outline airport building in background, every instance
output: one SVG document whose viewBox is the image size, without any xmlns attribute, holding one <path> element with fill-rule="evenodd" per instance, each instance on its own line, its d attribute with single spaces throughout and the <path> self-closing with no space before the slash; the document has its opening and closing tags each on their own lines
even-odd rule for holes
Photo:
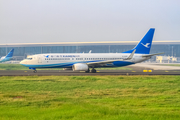
<svg viewBox="0 0 180 120">
<path fill-rule="evenodd" d="M 0 56 L 5 56 L 13 47 L 14 49 L 14 57 L 13 55 L 14 60 L 20 61 L 21 60 L 25 58 L 29 55 L 37 54 L 50 53 L 89 53 L 90 50 L 92 50 L 91 54 L 92 53 L 120 53 L 131 49 L 134 48 L 139 41 L 112 41 L 108 42 L 70 42 L 50 43 L 27 43 L 7 44 L 0 44 Z M 153 41 L 153 43 L 151 49 L 151 53 L 159 53 L 164 52 L 163 56 L 180 57 L 180 42 L 174 41 L 170 42 L 164 41 Z M 154 61 L 158 60 L 159 61 L 164 61 L 154 57 L 149 61 Z M 163 57 L 166 59 L 169 57 Z"/>
</svg>

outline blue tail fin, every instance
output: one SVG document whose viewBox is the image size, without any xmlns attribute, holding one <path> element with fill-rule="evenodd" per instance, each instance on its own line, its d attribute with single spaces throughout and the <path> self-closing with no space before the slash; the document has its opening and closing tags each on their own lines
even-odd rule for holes
<svg viewBox="0 0 180 120">
<path fill-rule="evenodd" d="M 7 55 L 6 57 L 12 57 L 13 55 L 14 49 L 12 49 Z"/>
<path fill-rule="evenodd" d="M 136 48 L 136 52 L 134 53 L 145 54 L 149 54 L 151 47 L 152 42 L 155 29 L 154 28 L 150 28 L 149 30 L 139 43 L 136 45 L 136 47 L 131 50 L 124 52 L 122 53 L 132 53 Z"/>
</svg>

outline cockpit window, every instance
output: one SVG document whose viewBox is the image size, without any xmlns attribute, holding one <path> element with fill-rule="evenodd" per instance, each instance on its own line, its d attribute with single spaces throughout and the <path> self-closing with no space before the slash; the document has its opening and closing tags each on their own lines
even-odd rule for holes
<svg viewBox="0 0 180 120">
<path fill-rule="evenodd" d="M 27 60 L 32 60 L 32 58 L 27 58 Z"/>
</svg>

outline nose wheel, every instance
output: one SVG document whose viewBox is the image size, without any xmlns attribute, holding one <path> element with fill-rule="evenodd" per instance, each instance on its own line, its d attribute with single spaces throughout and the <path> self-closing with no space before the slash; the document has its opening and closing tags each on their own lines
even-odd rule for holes
<svg viewBox="0 0 180 120">
<path fill-rule="evenodd" d="M 29 66 L 29 69 L 35 70 L 32 72 L 36 73 L 37 73 L 37 72 L 36 68 L 30 68 Z"/>
</svg>

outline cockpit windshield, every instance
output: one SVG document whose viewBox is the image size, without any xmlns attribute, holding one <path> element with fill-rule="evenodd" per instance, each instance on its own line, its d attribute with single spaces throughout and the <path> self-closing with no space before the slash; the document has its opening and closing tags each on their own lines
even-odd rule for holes
<svg viewBox="0 0 180 120">
<path fill-rule="evenodd" d="M 26 60 L 32 60 L 32 58 L 26 58 Z"/>
</svg>

